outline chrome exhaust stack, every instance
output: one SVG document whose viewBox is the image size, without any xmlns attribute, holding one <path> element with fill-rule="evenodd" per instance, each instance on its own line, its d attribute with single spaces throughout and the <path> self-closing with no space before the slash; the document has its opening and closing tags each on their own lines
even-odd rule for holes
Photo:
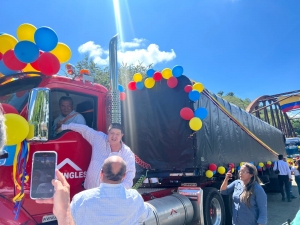
<svg viewBox="0 0 300 225">
<path fill-rule="evenodd" d="M 117 34 L 110 40 L 109 47 L 109 57 L 110 79 L 110 88 L 109 92 L 107 96 L 107 126 L 108 126 L 112 123 L 120 123 L 121 125 L 121 110 L 120 97 L 119 99 L 120 94 L 118 88 L 118 73 L 117 56 L 117 52 L 118 34 Z"/>
</svg>

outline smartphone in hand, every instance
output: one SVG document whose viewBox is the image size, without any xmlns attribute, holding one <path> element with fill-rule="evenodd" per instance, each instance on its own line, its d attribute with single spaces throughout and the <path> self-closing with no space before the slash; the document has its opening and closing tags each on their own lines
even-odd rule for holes
<svg viewBox="0 0 300 225">
<path fill-rule="evenodd" d="M 55 172 L 57 164 L 57 153 L 53 151 L 38 151 L 33 154 L 32 165 L 31 181 L 30 196 L 31 199 L 45 199 L 52 198 L 54 194 L 54 188 L 52 184 L 52 180 L 55 179 Z"/>
</svg>

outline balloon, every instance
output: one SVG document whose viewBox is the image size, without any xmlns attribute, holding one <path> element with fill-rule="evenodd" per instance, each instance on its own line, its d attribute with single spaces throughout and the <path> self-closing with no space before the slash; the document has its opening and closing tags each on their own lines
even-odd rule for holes
<svg viewBox="0 0 300 225">
<path fill-rule="evenodd" d="M 241 168 L 244 164 L 244 162 L 241 162 L 240 165 Z"/>
<path fill-rule="evenodd" d="M 250 162 L 250 164 L 254 165 L 254 162 Z"/>
<path fill-rule="evenodd" d="M 128 83 L 128 89 L 132 91 L 136 90 L 136 82 L 132 81 Z"/>
<path fill-rule="evenodd" d="M 261 168 L 258 164 L 257 169 L 261 169 Z"/>
<path fill-rule="evenodd" d="M 167 81 L 167 85 L 171 88 L 175 88 L 177 86 L 178 82 L 177 78 L 175 77 L 170 77 Z"/>
<path fill-rule="evenodd" d="M 187 85 L 184 87 L 184 91 L 188 93 L 191 91 L 193 90 L 191 89 L 193 89 L 191 85 Z"/>
<path fill-rule="evenodd" d="M 217 170 L 219 174 L 225 174 L 226 170 L 225 167 L 221 166 L 220 167 L 219 166 Z"/>
<path fill-rule="evenodd" d="M 162 79 L 162 75 L 161 72 L 158 71 L 153 74 L 153 79 L 156 81 L 160 81 Z"/>
<path fill-rule="evenodd" d="M 3 61 L 2 59 L 0 62 L 0 73 L 1 73 L 6 76 L 9 75 L 15 74 L 19 72 L 18 71 L 12 70 L 11 70 L 5 66 L 4 62 Z"/>
<path fill-rule="evenodd" d="M 264 163 L 260 162 L 259 165 L 260 167 L 264 167 Z"/>
<path fill-rule="evenodd" d="M 234 173 L 235 169 L 236 168 L 231 168 L 231 172 Z"/>
<path fill-rule="evenodd" d="M 144 82 L 145 87 L 151 89 L 149 88 L 153 88 L 155 84 L 155 80 L 152 78 L 147 78 Z"/>
<path fill-rule="evenodd" d="M 55 31 L 48 27 L 41 27 L 37 29 L 34 35 L 34 38 L 35 42 L 39 48 L 43 51 L 48 52 L 52 50 L 57 46 L 58 42 L 58 38 L 55 32 Z"/>
<path fill-rule="evenodd" d="M 30 63 L 33 68 L 37 71 L 40 71 L 38 64 L 38 58 L 37 60 L 31 63 Z M 39 57 L 45 52 L 39 51 Z"/>
<path fill-rule="evenodd" d="M 16 108 L 11 105 L 6 103 L 3 103 L 1 104 L 3 109 L 3 114 L 9 114 L 7 113 L 15 114 L 19 114 L 19 113 Z"/>
<path fill-rule="evenodd" d="M 24 40 L 28 40 L 29 41 L 34 42 L 34 34 L 37 29 L 36 27 L 31 24 L 25 23 L 23 24 L 22 24 L 18 27 L 17 32 L 17 36 L 20 41 Z"/>
<path fill-rule="evenodd" d="M 197 91 L 201 92 L 205 89 L 204 88 L 203 84 L 199 83 L 195 83 L 193 86 L 193 90 L 197 90 Z"/>
<path fill-rule="evenodd" d="M 7 67 L 8 68 L 12 70 L 21 70 L 25 68 L 26 67 L 26 63 L 24 63 L 18 60 L 15 55 L 14 52 L 14 50 L 8 50 L 3 56 L 3 61 L 4 63 Z"/>
<path fill-rule="evenodd" d="M 126 95 L 125 92 L 120 92 L 120 100 L 123 101 L 126 99 Z"/>
<path fill-rule="evenodd" d="M 213 171 L 217 170 L 217 165 L 215 164 L 210 164 L 209 166 L 209 170 Z"/>
<path fill-rule="evenodd" d="M 153 76 L 155 72 L 155 70 L 153 69 L 148 69 L 146 73 L 148 77 L 153 77 Z"/>
<path fill-rule="evenodd" d="M 139 90 L 142 90 L 144 87 L 144 83 L 140 81 L 141 82 L 137 82 L 136 84 L 136 88 Z"/>
<path fill-rule="evenodd" d="M 207 110 L 206 109 L 201 107 L 201 108 L 196 109 L 194 114 L 196 118 L 197 117 L 200 118 L 202 120 L 206 118 L 208 114 Z"/>
<path fill-rule="evenodd" d="M 272 165 L 272 162 L 271 161 L 267 161 L 267 165 Z"/>
<path fill-rule="evenodd" d="M 161 72 L 164 79 L 170 79 L 168 78 L 172 77 L 172 70 L 170 68 L 166 68 L 161 71 L 163 72 Z"/>
<path fill-rule="evenodd" d="M 229 167 L 234 168 L 235 167 L 234 163 L 229 163 Z"/>
<path fill-rule="evenodd" d="M 240 166 L 238 166 L 237 168 L 238 172 L 240 170 Z"/>
<path fill-rule="evenodd" d="M 18 60 L 19 60 L 24 63 L 31 63 L 37 60 L 39 56 L 39 50 L 36 44 L 33 43 L 29 41 L 19 41 L 15 47 L 14 52 Z"/>
<path fill-rule="evenodd" d="M 57 46 L 50 52 L 55 55 L 58 59 L 61 62 L 59 63 L 64 63 L 70 60 L 70 59 L 72 55 L 71 49 L 65 44 L 60 42 L 58 42 Z"/>
<path fill-rule="evenodd" d="M 0 35 L 0 52 L 4 54 L 7 51 L 11 49 L 15 49 L 14 48 L 18 41 L 16 38 L 11 35 L 7 34 L 3 33 L 5 34 Z"/>
<path fill-rule="evenodd" d="M 34 124 L 29 124 L 29 130 L 28 134 L 26 138 L 26 140 L 31 140 L 34 136 Z"/>
<path fill-rule="evenodd" d="M 202 126 L 202 122 L 199 118 L 195 117 L 191 119 L 189 123 L 190 128 L 195 131 L 196 131 L 200 130 Z"/>
<path fill-rule="evenodd" d="M 139 82 L 142 81 L 143 78 L 141 74 L 140 73 L 136 73 L 135 75 L 134 73 L 133 79 L 135 82 Z"/>
<path fill-rule="evenodd" d="M 32 67 L 31 64 L 27 64 L 27 66 L 21 71 L 26 72 L 37 72 L 37 70 Z"/>
<path fill-rule="evenodd" d="M 189 92 L 189 98 L 190 100 L 195 102 L 196 101 L 200 98 L 200 94 L 197 90 L 193 90 Z"/>
<path fill-rule="evenodd" d="M 6 127 L 7 141 L 7 145 L 15 145 L 23 141 L 27 136 L 29 132 L 29 127 L 27 122 L 22 116 L 15 114 L 5 114 L 4 116 L 6 120 L 5 121 Z"/>
<path fill-rule="evenodd" d="M 208 178 L 212 178 L 213 176 L 213 171 L 209 170 L 208 169 L 205 173 L 206 177 Z"/>
<path fill-rule="evenodd" d="M 183 73 L 183 67 L 182 66 L 178 66 L 178 65 L 174 67 L 173 66 L 172 73 L 174 77 L 178 77 L 182 75 Z"/>
<path fill-rule="evenodd" d="M 270 168 L 271 166 L 272 165 L 266 164 L 266 168 Z"/>
<path fill-rule="evenodd" d="M 119 84 L 118 87 L 119 92 L 124 92 L 124 87 L 123 86 Z"/>
<path fill-rule="evenodd" d="M 180 112 L 180 116 L 185 120 L 191 120 L 193 118 L 194 114 L 193 110 L 187 107 L 185 107 L 181 109 Z"/>
<path fill-rule="evenodd" d="M 43 74 L 49 76 L 53 75 L 59 72 L 60 66 L 59 60 L 58 60 L 56 56 L 51 53 L 47 52 L 45 52 L 39 57 L 38 62 L 38 67 Z"/>
<path fill-rule="evenodd" d="M 0 51 L 0 60 L 2 60 L 3 56 L 3 55 Z"/>
</svg>

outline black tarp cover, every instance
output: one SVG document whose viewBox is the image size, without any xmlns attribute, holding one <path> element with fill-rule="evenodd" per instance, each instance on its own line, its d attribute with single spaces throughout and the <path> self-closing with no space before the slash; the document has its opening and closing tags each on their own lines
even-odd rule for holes
<svg viewBox="0 0 300 225">
<path fill-rule="evenodd" d="M 194 103 L 189 100 L 188 95 L 184 90 L 185 85 L 191 85 L 191 81 L 185 76 L 178 77 L 178 86 L 172 89 L 168 87 L 166 80 L 158 81 L 153 88 L 133 91 L 128 90 L 126 100 L 122 102 L 122 120 L 125 130 L 124 142 L 131 148 L 134 153 L 153 168 L 163 170 L 184 169 L 205 166 L 210 163 L 214 163 L 218 165 L 226 165 L 229 163 L 238 163 L 246 161 L 261 162 L 272 161 L 277 158 L 241 129 L 210 100 L 203 94 L 201 94 L 200 100 Z M 236 106 L 214 95 L 213 95 L 229 112 L 253 133 L 270 147 L 278 153 L 283 154 L 285 150 L 284 140 L 281 131 L 253 116 Z M 203 125 L 202 129 L 192 136 L 193 132 L 189 126 L 189 121 L 183 120 L 180 116 L 180 110 L 184 107 L 189 107 L 194 110 L 200 107 L 205 107 L 208 111 L 208 117 L 202 121 Z"/>
</svg>

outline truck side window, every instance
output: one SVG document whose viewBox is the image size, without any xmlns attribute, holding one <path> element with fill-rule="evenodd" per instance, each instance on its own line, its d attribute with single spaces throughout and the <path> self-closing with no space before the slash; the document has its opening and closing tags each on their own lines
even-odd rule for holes
<svg viewBox="0 0 300 225">
<path fill-rule="evenodd" d="M 60 136 L 63 132 L 59 133 L 58 130 L 61 124 L 77 123 L 81 124 L 85 124 L 92 128 L 96 128 L 96 119 L 94 109 L 95 109 L 96 99 L 90 96 L 67 91 L 63 90 L 53 90 L 51 93 L 51 101 L 50 105 L 51 105 L 50 109 L 51 113 L 50 115 L 51 119 L 50 118 L 51 128 L 51 137 L 56 138 Z"/>
</svg>

